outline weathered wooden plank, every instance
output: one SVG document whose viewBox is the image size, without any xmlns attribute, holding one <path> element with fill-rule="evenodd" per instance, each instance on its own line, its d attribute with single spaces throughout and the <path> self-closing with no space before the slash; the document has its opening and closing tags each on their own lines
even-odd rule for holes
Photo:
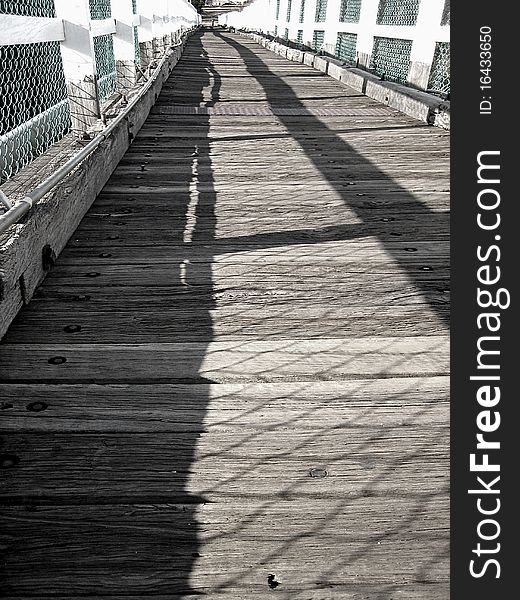
<svg viewBox="0 0 520 600">
<path fill-rule="evenodd" d="M 309 594 L 318 593 L 320 599 L 363 600 L 392 592 L 398 592 L 401 600 L 435 600 L 448 597 L 450 586 L 449 582 L 439 583 L 427 581 L 429 582 L 410 584 L 406 583 L 396 584 L 346 584 L 321 582 L 303 589 L 296 589 L 292 586 L 289 592 L 277 591 L 277 598 L 284 600 L 309 600 Z M 231 600 L 243 600 L 245 594 L 252 599 L 265 599 L 267 591 L 272 592 L 266 577 L 267 571 L 264 571 L 260 577 L 264 577 L 264 585 L 260 584 L 254 588 L 238 584 L 234 589 L 229 586 L 215 590 L 213 587 L 192 589 L 187 586 L 180 586 L 178 594 L 188 596 L 198 594 L 210 594 L 216 598 L 227 598 Z M 111 600 L 142 600 L 142 593 L 137 595 L 132 593 L 122 596 L 116 593 L 110 595 Z M 18 595 L 14 596 L 5 595 L 4 600 L 32 600 L 35 596 Z M 165 594 L 159 593 L 153 595 L 158 600 L 172 600 L 171 592 Z M 52 593 L 52 600 L 70 600 L 70 596 Z M 100 595 L 93 596 L 89 593 L 82 594 L 82 598 L 86 600 L 98 600 Z M 77 591 L 77 586 L 72 589 Z"/>
<path fill-rule="evenodd" d="M 3 431 L 80 432 L 133 432 L 173 432 L 225 430 L 236 425 L 240 430 L 284 428 L 296 423 L 298 431 L 312 431 L 331 424 L 363 429 L 372 428 L 375 422 L 381 429 L 407 426 L 428 427 L 431 423 L 448 424 L 449 378 L 442 376 L 422 378 L 413 377 L 388 379 L 383 382 L 377 379 L 350 381 L 334 381 L 214 384 L 187 384 L 146 386 L 140 385 L 82 385 L 0 384 L 0 391 L 4 404 L 2 423 Z"/>
<path fill-rule="evenodd" d="M 313 262 L 320 264 L 324 262 L 343 263 L 354 263 L 362 260 L 374 264 L 394 263 L 392 257 L 401 254 L 400 264 L 416 265 L 427 257 L 437 261 L 445 260 L 449 254 L 449 242 L 418 241 L 413 247 L 408 246 L 406 241 L 389 241 L 384 245 L 389 251 L 383 251 L 380 243 L 372 238 L 363 238 L 358 240 L 348 240 L 348 253 L 345 253 L 345 241 L 333 241 L 316 244 L 301 244 L 283 247 L 277 246 L 270 248 L 236 245 L 225 247 L 211 243 L 205 246 L 185 243 L 162 245 L 158 243 L 140 246 L 138 250 L 133 246 L 115 246 L 116 240 L 112 240 L 112 245 L 103 244 L 103 248 L 111 257 L 100 257 L 98 249 L 78 246 L 67 246 L 60 257 L 59 265 L 80 265 L 87 262 L 110 258 L 112 264 L 134 264 L 161 261 L 182 261 L 188 257 L 191 263 L 201 262 L 215 265 L 273 263 L 279 264 L 308 263 Z"/>
<path fill-rule="evenodd" d="M 38 297 L 33 299 L 34 310 L 39 310 L 40 301 L 66 303 L 72 311 L 120 310 L 142 308 L 145 304 L 151 308 L 169 310 L 184 308 L 200 318 L 203 313 L 215 308 L 240 305 L 245 311 L 250 306 L 267 306 L 276 305 L 289 306 L 300 304 L 310 305 L 315 304 L 346 305 L 358 307 L 407 306 L 422 306 L 427 315 L 429 308 L 445 310 L 449 303 L 449 286 L 447 280 L 435 280 L 423 281 L 421 291 L 405 278 L 394 278 L 390 281 L 379 282 L 375 280 L 366 282 L 362 288 L 354 281 L 345 282 L 340 286 L 332 282 L 325 282 L 311 288 L 296 281 L 289 286 L 269 285 L 265 282 L 258 286 L 234 287 L 209 285 L 203 286 L 156 286 L 149 288 L 143 286 L 103 287 L 90 285 L 91 277 L 82 285 L 78 284 L 72 287 L 52 286 L 48 283 L 37 293 Z"/>
<path fill-rule="evenodd" d="M 223 432 L 217 431 L 148 433 L 56 433 L 51 436 L 37 433 L 9 434 L 8 456 L 17 466 L 6 471 L 7 490 L 0 490 L 1 503 L 9 505 L 22 499 L 41 499 L 48 503 L 106 503 L 113 504 L 171 502 L 206 502 L 252 498 L 327 498 L 331 500 L 350 495 L 359 496 L 365 495 L 413 497 L 447 492 L 446 472 L 449 462 L 447 425 L 427 428 L 412 426 L 391 428 L 369 427 L 360 429 L 329 424 L 311 431 L 294 431 L 284 427 L 247 431 L 234 426 Z M 312 476 L 317 472 L 325 476 Z"/>
<path fill-rule="evenodd" d="M 110 259 L 93 261 L 90 266 L 94 271 L 76 266 L 59 266 L 49 274 L 49 285 L 84 285 L 85 278 L 92 280 L 91 287 L 136 285 L 150 287 L 155 285 L 164 286 L 208 285 L 212 283 L 234 287 L 241 285 L 260 285 L 264 282 L 281 286 L 292 287 L 291 277 L 295 285 L 305 285 L 320 286 L 325 279 L 330 279 L 329 284 L 342 285 L 357 276 L 363 276 L 367 282 L 374 278 L 378 279 L 384 276 L 394 277 L 405 276 L 400 268 L 391 264 L 347 265 L 343 264 L 311 265 L 300 263 L 293 265 L 247 265 L 242 266 L 228 265 L 219 267 L 197 263 L 193 265 L 174 263 L 120 265 L 110 263 Z M 416 279 L 423 281 L 433 280 L 438 281 L 450 278 L 446 264 L 431 260 L 423 260 L 420 264 L 412 265 L 410 270 L 415 270 L 422 275 Z"/>
<path fill-rule="evenodd" d="M 120 302 L 113 303 L 104 310 L 95 310 L 81 302 L 72 309 L 70 305 L 49 303 L 45 315 L 41 309 L 25 312 L 22 319 L 14 324 L 4 338 L 5 343 L 26 344 L 34 341 L 34 332 L 38 331 L 39 343 L 101 343 L 110 344 L 140 342 L 183 342 L 186 338 L 186 328 L 189 323 L 191 341 L 225 341 L 247 339 L 275 340 L 297 338 L 301 335 L 301 327 L 304 322 L 307 339 L 326 337 L 333 338 L 358 338 L 368 336 L 385 336 L 388 331 L 388 323 L 392 321 L 394 335 L 403 337 L 420 335 L 429 336 L 445 334 L 445 321 L 449 316 L 448 309 L 442 312 L 443 320 L 433 313 L 425 313 L 424 307 L 388 309 L 382 306 L 371 312 L 364 306 L 355 310 L 337 310 L 315 306 L 298 310 L 293 304 L 280 307 L 274 306 L 259 308 L 244 306 L 238 310 L 221 308 L 210 310 L 192 323 L 192 317 L 196 306 L 184 304 L 157 308 L 150 305 L 144 292 L 138 303 L 120 308 Z M 146 311 L 141 310 L 144 303 L 147 307 Z"/>
<path fill-rule="evenodd" d="M 378 586 L 389 586 L 401 596 L 408 586 L 395 583 L 417 577 L 434 554 L 444 568 L 447 557 L 446 542 L 431 530 L 432 512 L 446 515 L 447 500 L 442 494 L 427 498 L 391 500 L 385 504 L 380 498 L 350 498 L 333 504 L 292 502 L 264 502 L 259 510 L 247 504 L 237 504 L 235 513 L 224 503 L 200 504 L 196 506 L 172 504 L 154 506 L 90 507 L 56 509 L 44 506 L 32 513 L 3 509 L 3 514 L 9 547 L 12 542 L 9 534 L 16 528 L 27 534 L 14 550 L 25 558 L 17 564 L 9 563 L 9 584 L 18 589 L 30 588 L 34 577 L 43 580 L 48 588 L 63 593 L 70 589 L 70 570 L 76 573 L 74 592 L 109 589 L 117 594 L 123 576 L 130 591 L 145 593 L 150 589 L 176 591 L 183 586 L 183 573 L 197 565 L 189 584 L 196 590 L 210 594 L 225 590 L 234 598 L 244 598 L 244 594 L 272 593 L 267 584 L 267 575 L 274 572 L 280 584 L 281 597 L 302 597 L 318 589 L 328 597 L 355 598 L 356 589 L 374 593 Z M 51 569 L 44 550 L 46 543 L 45 530 L 57 540 L 56 557 Z M 95 556 L 84 549 L 93 539 L 98 549 Z M 323 543 L 328 546 L 329 564 L 323 565 Z M 258 543 L 258 529 L 264 530 L 263 542 Z M 189 523 L 196 518 L 202 523 L 196 528 Z M 413 527 L 421 533 L 412 535 Z"/>
<path fill-rule="evenodd" d="M 0 349 L 0 360 L 3 366 L 0 381 L 36 380 L 45 381 L 91 381 L 190 380 L 199 381 L 203 378 L 216 382 L 248 380 L 255 381 L 270 381 L 287 378 L 294 380 L 321 380 L 358 378 L 365 376 L 394 376 L 439 375 L 447 372 L 449 365 L 449 349 L 446 335 L 436 336 L 412 336 L 404 338 L 313 339 L 309 340 L 295 339 L 272 341 L 239 341 L 235 342 L 140 344 L 127 345 L 79 344 L 69 345 L 3 344 Z"/>
<path fill-rule="evenodd" d="M 110 259 L 111 264 L 126 264 L 153 263 L 159 261 L 182 261 L 188 258 L 191 263 L 210 263 L 215 266 L 235 264 L 288 264 L 313 262 L 319 265 L 323 262 L 345 264 L 361 261 L 372 264 L 394 264 L 394 255 L 401 254 L 400 265 L 420 265 L 426 258 L 437 261 L 447 260 L 449 253 L 449 243 L 420 241 L 412 247 L 405 242 L 386 242 L 387 252 L 382 252 L 381 244 L 371 238 L 356 240 L 349 240 L 346 254 L 344 241 L 334 241 L 317 244 L 300 244 L 292 246 L 265 248 L 244 247 L 240 245 L 223 246 L 210 244 L 204 246 L 196 244 L 142 245 L 138 250 L 136 246 L 117 246 L 113 244 L 118 240 L 103 245 L 104 254 L 111 254 L 102 258 L 98 249 L 79 246 L 67 246 L 60 258 L 59 265 L 80 265 Z"/>
</svg>

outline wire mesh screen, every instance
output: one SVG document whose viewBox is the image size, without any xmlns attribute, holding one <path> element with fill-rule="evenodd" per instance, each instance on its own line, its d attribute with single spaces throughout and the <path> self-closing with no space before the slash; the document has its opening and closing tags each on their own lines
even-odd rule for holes
<svg viewBox="0 0 520 600">
<path fill-rule="evenodd" d="M 288 40 L 289 36 L 289 29 L 287 28 L 285 28 L 284 33 L 283 39 L 286 40 Z"/>
<path fill-rule="evenodd" d="M 277 37 L 278 35 L 278 27 L 279 26 L 275 25 L 274 30 L 274 36 Z"/>
<path fill-rule="evenodd" d="M 410 40 L 382 37 L 375 37 L 371 60 L 371 68 L 380 76 L 386 79 L 400 83 L 405 83 L 407 79 L 409 70 L 412 41 Z"/>
<path fill-rule="evenodd" d="M 56 17 L 55 11 L 54 0 L 0 0 L 0 13 L 17 15 L 41 17 Z"/>
<path fill-rule="evenodd" d="M 106 19 L 111 17 L 111 5 L 110 0 L 89 0 L 89 3 L 91 19 L 97 20 L 102 19 Z"/>
<path fill-rule="evenodd" d="M 378 10 L 377 23 L 379 24 L 401 26 L 412 26 L 416 24 L 419 8 L 420 0 L 380 0 Z"/>
<path fill-rule="evenodd" d="M 428 89 L 441 94 L 445 96 L 449 96 L 450 90 L 450 42 L 438 42 L 436 45 L 435 51 L 429 78 Z"/>
<path fill-rule="evenodd" d="M 305 4 L 305 0 L 301 0 L 299 18 L 299 22 L 302 23 L 304 22 Z"/>
<path fill-rule="evenodd" d="M 134 25 L 133 29 L 134 51 L 134 60 L 135 64 L 140 65 L 141 61 L 139 41 L 138 31 L 138 27 Z M 137 0 L 132 0 L 132 4 L 133 14 L 137 14 Z"/>
<path fill-rule="evenodd" d="M 97 36 L 93 38 L 94 46 L 94 51 L 97 79 L 98 91 L 100 103 L 102 103 L 116 90 L 117 84 L 117 80 L 116 65 L 114 55 L 112 34 Z"/>
<path fill-rule="evenodd" d="M 31 44 L 0 46 L 0 179 L 2 183 L 64 136 L 70 126 L 70 114 L 62 61 L 58 42 L 42 42 Z"/>
<path fill-rule="evenodd" d="M 341 0 L 339 20 L 341 22 L 355 23 L 359 22 L 360 13 L 362 0 Z"/>
<path fill-rule="evenodd" d="M 317 0 L 316 6 L 315 21 L 316 22 L 324 22 L 326 19 L 327 4 L 327 0 Z"/>
<path fill-rule="evenodd" d="M 296 42 L 299 44 L 303 44 L 303 30 L 299 30 L 297 31 L 297 35 Z"/>
<path fill-rule="evenodd" d="M 277 0 L 276 7 L 276 20 L 280 19 L 279 18 L 280 8 L 280 4 L 281 0 Z"/>
<path fill-rule="evenodd" d="M 357 35 L 350 33 L 340 32 L 337 37 L 336 50 L 336 57 L 341 60 L 351 62 L 355 62 L 356 56 Z"/>
<path fill-rule="evenodd" d="M 316 30 L 313 32 L 312 47 L 315 51 L 319 51 L 323 45 L 324 43 L 324 39 L 325 31 L 321 30 Z"/>
<path fill-rule="evenodd" d="M 292 0 L 288 0 L 287 5 L 287 10 L 286 21 L 290 23 L 292 4 Z"/>
<path fill-rule="evenodd" d="M 141 58 L 139 42 L 138 29 L 137 27 L 133 27 L 134 52 L 134 60 L 135 64 L 140 65 L 141 63 Z"/>
<path fill-rule="evenodd" d="M 443 11 L 441 19 L 441 25 L 450 25 L 450 0 L 445 0 L 444 8 Z"/>
</svg>

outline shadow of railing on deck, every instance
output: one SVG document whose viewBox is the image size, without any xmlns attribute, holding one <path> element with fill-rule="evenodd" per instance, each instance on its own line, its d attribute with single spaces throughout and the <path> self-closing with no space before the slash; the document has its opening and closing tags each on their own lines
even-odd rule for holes
<svg viewBox="0 0 520 600">
<path fill-rule="evenodd" d="M 123 226 L 118 241 L 108 241 L 103 230 L 103 243 L 117 258 L 135 260 L 135 272 L 125 273 L 128 288 L 137 284 L 150 265 L 164 265 L 163 279 L 147 285 L 147 304 L 143 307 L 142 298 L 117 297 L 123 288 L 116 268 L 95 288 L 78 286 L 78 294 L 92 294 L 91 304 L 62 299 L 64 309 L 109 312 L 114 327 L 105 332 L 101 319 L 95 332 L 97 343 L 157 344 L 152 371 L 163 368 L 165 388 L 142 387 L 151 407 L 124 387 L 113 390 L 115 406 L 125 418 L 113 423 L 110 444 L 103 446 L 104 433 L 89 442 L 91 451 L 104 450 L 80 479 L 81 492 L 66 501 L 87 506 L 96 515 L 95 504 L 129 504 L 78 530 L 77 522 L 41 525 L 42 536 L 57 526 L 66 549 L 59 561 L 50 551 L 48 563 L 34 564 L 33 580 L 51 571 L 58 587 L 66 582 L 73 564 L 83 592 L 106 591 L 106 565 L 111 566 L 109 587 L 114 594 L 190 596 L 215 593 L 248 596 L 243 582 L 253 578 L 261 593 L 270 594 L 266 581 L 271 564 L 297 546 L 303 565 L 308 559 L 304 541 L 311 536 L 337 535 L 345 514 L 352 514 L 352 530 L 364 531 L 361 540 L 350 532 L 343 555 L 324 558 L 327 568 L 312 574 L 313 564 L 303 570 L 313 575 L 298 591 L 283 585 L 277 592 L 301 597 L 323 590 L 331 594 L 342 577 L 352 583 L 338 584 L 338 594 L 359 592 L 355 565 L 368 560 L 377 571 L 381 543 L 391 542 L 395 551 L 409 532 L 435 542 L 436 531 L 429 533 L 430 516 L 447 495 L 445 486 L 399 491 L 387 502 L 393 522 L 357 523 L 357 503 L 377 502 L 398 480 L 421 480 L 414 463 L 428 455 L 445 428 L 430 425 L 439 421 L 439 399 L 417 399 L 400 421 L 380 424 L 379 410 L 384 402 L 397 406 L 413 391 L 420 397 L 421 386 L 416 379 L 372 402 L 375 387 L 370 378 L 351 383 L 348 400 L 366 398 L 367 405 L 346 422 L 330 424 L 330 409 L 337 401 L 344 410 L 345 392 L 322 398 L 309 381 L 286 385 L 278 394 L 264 400 L 254 384 L 238 383 L 234 391 L 217 391 L 205 362 L 209 345 L 216 337 L 212 316 L 217 288 L 214 281 L 222 255 L 242 244 L 253 250 L 309 245 L 354 239 L 374 235 L 422 293 L 443 322 L 447 322 L 447 306 L 442 294 L 447 278 L 422 277 L 389 242 L 401 231 L 407 241 L 429 239 L 430 227 L 441 241 L 448 237 L 447 215 L 432 212 L 309 113 L 305 119 L 320 136 L 312 142 L 300 132 L 297 120 L 278 116 L 289 136 L 298 142 L 310 161 L 362 222 L 296 230 L 280 227 L 280 231 L 216 239 L 216 195 L 210 148 L 209 117 L 167 117 L 154 110 L 95 207 L 117 204 L 128 197 L 128 189 L 112 191 L 122 180 L 128 181 L 127 166 L 133 169 L 131 192 L 136 201 L 135 216 L 156 200 L 162 208 L 146 220 L 147 231 L 139 230 L 139 219 L 126 240 Z M 331 488 L 336 469 L 365 470 L 365 482 L 354 481 L 351 493 L 342 499 L 331 492 L 330 509 L 324 516 L 311 514 L 312 526 L 282 521 L 284 537 L 268 519 L 285 500 L 289 513 L 296 499 L 304 504 L 323 493 L 308 491 L 309 473 L 287 472 L 281 477 L 268 476 L 284 458 L 307 456 L 310 464 L 317 461 L 317 445 L 339 431 L 360 438 L 320 454 L 321 466 L 331 471 Z M 204 47 L 204 32 L 192 36 L 178 69 L 167 83 L 156 105 L 176 103 L 211 105 L 219 101 L 220 77 Z M 406 218 L 382 222 L 377 203 L 386 206 L 386 197 L 370 207 L 346 187 L 338 172 L 317 159 L 320 145 L 344 154 L 346 164 L 362 164 L 399 196 L 401 202 L 424 221 L 424 226 L 406 225 Z M 217 31 L 216 37 L 233 47 L 262 86 L 270 104 L 305 108 L 293 90 L 244 45 Z M 255 504 L 242 494 L 242 511 L 203 529 L 198 511 L 210 494 L 236 495 L 239 485 L 258 494 Z M 226 375 L 240 383 L 241 363 L 258 359 L 243 349 L 250 332 L 231 295 L 226 302 L 237 325 L 226 329 L 236 356 L 220 363 Z M 217 583 L 209 588 L 209 578 L 192 581 L 195 563 L 214 539 L 222 542 L 229 571 L 221 574 L 210 560 Z M 294 346 L 299 335 L 289 321 L 284 331 L 255 333 L 255 340 L 279 339 L 288 364 L 297 367 L 316 353 Z M 249 404 L 227 407 L 235 415 L 227 421 L 210 423 L 222 446 L 208 452 L 200 439 L 207 431 L 209 403 L 233 402 L 249 393 Z M 385 454 L 387 442 L 426 423 L 429 427 L 420 440 L 391 456 Z M 101 228 L 93 215 L 86 218 L 78 230 L 79 243 L 90 251 Z M 386 600 L 403 585 L 379 583 L 378 589 L 360 590 L 375 600 Z M 168 127 L 177 128 L 193 125 L 180 147 L 167 148 Z M 87 416 L 99 390 L 78 386 L 78 402 Z M 407 579 L 434 583 L 428 555 Z M 183 342 L 185 329 L 191 338 L 184 355 L 163 353 L 160 344 Z M 258 531 L 269 533 L 268 542 L 239 537 L 254 522 Z M 256 571 L 234 565 L 232 551 L 249 555 Z M 265 291 L 258 280 L 248 299 L 265 307 Z M 279 364 L 254 372 L 257 381 L 270 381 Z M 126 374 L 119 382 L 116 368 L 109 382 L 123 384 L 132 380 L 128 365 L 118 367 Z M 60 265 L 43 286 L 43 296 L 51 297 Z M 344 370 L 352 358 L 338 353 L 334 366 Z M 151 153 L 149 169 L 138 171 L 142 152 Z M 337 323 L 322 326 L 322 337 L 334 337 Z M 332 368 L 317 375 L 317 379 L 332 380 L 338 375 Z M 271 309 L 290 314 L 294 306 L 283 302 Z M 94 546 L 98 561 L 80 566 Z M 436 543 L 438 560 L 445 561 L 448 548 Z M 298 401 L 306 394 L 318 394 L 307 408 Z M 135 382 L 147 383 L 140 365 L 136 364 Z M 156 173 L 155 163 L 171 166 L 172 172 Z M 402 366 L 397 358 L 388 362 L 387 372 Z M 155 259 L 138 255 L 154 245 Z M 447 457 L 430 456 L 432 468 Z M 192 492 L 191 476 L 198 478 L 198 492 Z M 164 128 L 163 148 L 155 132 Z M 375 577 L 392 579 L 393 573 L 376 573 Z M 392 342 L 387 340 L 385 350 L 392 355 Z M 289 433 L 298 426 L 301 433 L 293 438 Z M 224 433 L 234 426 L 229 442 Z M 96 259 L 92 258 L 88 268 L 96 269 Z M 253 447 L 263 449 L 256 460 Z M 212 84 L 209 101 L 204 91 Z M 305 264 L 294 275 L 304 274 Z M 209 471 L 208 481 L 199 481 Z"/>
</svg>

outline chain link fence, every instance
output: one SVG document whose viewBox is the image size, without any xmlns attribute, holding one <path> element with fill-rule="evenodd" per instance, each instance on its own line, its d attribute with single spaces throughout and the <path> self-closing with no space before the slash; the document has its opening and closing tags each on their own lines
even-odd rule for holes
<svg viewBox="0 0 520 600">
<path fill-rule="evenodd" d="M 103 104 L 111 94 L 117 90 L 117 77 L 116 64 L 114 54 L 112 34 L 108 34 L 94 37 L 93 42 L 99 102 Z M 96 20 L 107 19 L 111 17 L 111 5 L 110 0 L 89 0 L 90 13 L 91 19 Z"/>
<path fill-rule="evenodd" d="M 107 19 L 111 17 L 111 5 L 110 0 L 89 0 L 90 15 L 92 19 L 96 20 Z"/>
<path fill-rule="evenodd" d="M 339 19 L 340 22 L 357 23 L 359 22 L 362 0 L 341 0 Z"/>
<path fill-rule="evenodd" d="M 384 79 L 400 83 L 405 83 L 407 79 L 409 71 L 412 42 L 411 40 L 383 37 L 374 37 L 374 44 L 372 53 L 370 66 L 376 74 Z"/>
<path fill-rule="evenodd" d="M 316 22 L 325 22 L 326 20 L 327 6 L 327 0 L 317 0 L 316 4 L 315 21 Z"/>
<path fill-rule="evenodd" d="M 40 17 L 55 17 L 55 11 L 54 0 L 0 0 L 0 14 L 5 14 Z"/>
<path fill-rule="evenodd" d="M 299 16 L 299 23 L 303 23 L 304 22 L 305 8 L 305 0 L 301 0 Z"/>
<path fill-rule="evenodd" d="M 450 0 L 445 0 L 443 11 L 441 19 L 441 25 L 444 26 L 450 25 Z"/>
<path fill-rule="evenodd" d="M 339 32 L 337 38 L 335 56 L 340 60 L 352 63 L 356 62 L 356 57 L 357 35 L 352 33 Z"/>
<path fill-rule="evenodd" d="M 137 66 L 141 67 L 141 56 L 139 43 L 138 28 L 137 26 L 133 26 L 133 30 L 134 52 L 134 62 Z M 132 0 L 132 10 L 134 15 L 138 14 L 137 13 L 137 0 Z"/>
<path fill-rule="evenodd" d="M 93 37 L 95 63 L 96 69 L 96 76 L 99 100 L 102 105 L 109 96 L 115 92 L 117 88 L 117 79 L 116 64 L 114 55 L 112 34 L 110 34 Z"/>
<path fill-rule="evenodd" d="M 312 49 L 317 52 L 320 51 L 324 43 L 325 31 L 323 30 L 314 30 L 313 34 L 312 43 Z"/>
<path fill-rule="evenodd" d="M 420 0 L 380 0 L 377 18 L 377 24 L 400 26 L 411 26 L 416 25 L 419 9 Z"/>
<path fill-rule="evenodd" d="M 50 41 L 28 44 L 18 44 L 0 47 L 0 184 L 4 182 L 59 140 L 67 133 L 70 127 L 70 113 L 59 43 Z M 54 0 L 31 0 L 24 2 L 0 1 L 0 13 L 39 17 L 55 17 Z"/>
<path fill-rule="evenodd" d="M 438 42 L 436 45 L 435 51 L 429 78 L 428 89 L 437 93 L 445 97 L 449 97 L 450 91 L 450 42 Z"/>
</svg>

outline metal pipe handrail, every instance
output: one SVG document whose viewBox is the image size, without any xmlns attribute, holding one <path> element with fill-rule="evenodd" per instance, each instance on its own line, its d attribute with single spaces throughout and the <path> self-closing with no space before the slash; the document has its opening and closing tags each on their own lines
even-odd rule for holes
<svg viewBox="0 0 520 600">
<path fill-rule="evenodd" d="M 17 223 L 31 209 L 33 205 L 50 191 L 77 166 L 93 152 L 128 115 L 137 103 L 155 82 L 165 61 L 169 56 L 169 51 L 182 45 L 183 41 L 170 45 L 150 77 L 124 110 L 101 132 L 79 152 L 62 165 L 59 169 L 34 189 L 12 205 L 4 193 L 0 191 L 0 203 L 9 209 L 0 216 L 0 234 L 5 232 L 9 227 Z"/>
</svg>

